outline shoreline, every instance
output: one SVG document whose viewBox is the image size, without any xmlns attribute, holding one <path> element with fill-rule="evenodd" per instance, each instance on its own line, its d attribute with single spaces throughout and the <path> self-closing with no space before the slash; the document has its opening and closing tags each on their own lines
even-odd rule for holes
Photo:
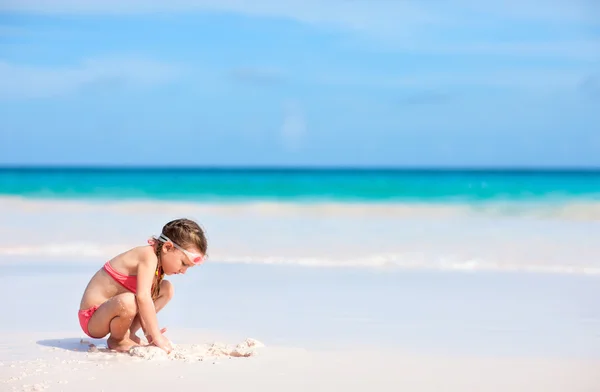
<svg viewBox="0 0 600 392">
<path fill-rule="evenodd" d="M 284 269 L 289 268 L 294 268 L 314 270 L 321 270 L 325 273 L 336 271 L 348 272 L 399 274 L 409 275 L 414 274 L 453 274 L 479 276 L 505 275 L 510 276 L 526 275 L 537 276 L 569 276 L 596 279 L 600 278 L 600 267 L 593 266 L 529 265 L 506 265 L 502 266 L 486 265 L 473 265 L 469 263 L 460 263 L 444 265 L 419 265 L 412 263 L 401 264 L 393 263 L 370 264 L 357 262 L 342 263 L 337 261 L 321 262 L 313 258 L 307 258 L 305 263 L 300 259 L 288 259 L 283 257 L 264 259 L 259 257 L 251 258 L 230 257 L 226 259 L 211 259 L 209 263 L 223 266 L 242 267 L 271 267 Z M 57 269 L 63 271 L 74 268 L 85 272 L 98 268 L 115 254 L 107 252 L 105 258 L 100 258 L 96 255 L 82 257 L 77 255 L 66 256 L 48 257 L 40 253 L 47 261 L 39 262 L 34 254 L 4 253 L 0 247 L 0 265 L 7 273 L 23 274 L 22 265 L 24 261 L 29 269 L 33 268 L 47 272 L 52 272 Z M 115 247 L 115 249 L 125 249 L 125 247 Z"/>
<path fill-rule="evenodd" d="M 296 200 L 260 198 L 240 199 L 209 199 L 189 200 L 177 198 L 167 199 L 148 197 L 131 198 L 127 197 L 96 197 L 92 195 L 64 196 L 28 196 L 0 194 L 0 212 L 11 214 L 18 212 L 25 214 L 43 213 L 55 209 L 73 213 L 77 211 L 132 215 L 154 213 L 158 210 L 171 215 L 190 216 L 203 215 L 226 219 L 238 215 L 245 217 L 258 217 L 262 219 L 279 218 L 358 219 L 415 219 L 435 222 L 455 219 L 476 221 L 506 221 L 519 220 L 525 222 L 534 222 L 539 221 L 590 224 L 600 223 L 600 198 L 581 197 L 577 196 L 549 198 L 484 200 L 461 200 L 457 199 L 437 200 L 358 200 L 302 199 Z"/>
</svg>

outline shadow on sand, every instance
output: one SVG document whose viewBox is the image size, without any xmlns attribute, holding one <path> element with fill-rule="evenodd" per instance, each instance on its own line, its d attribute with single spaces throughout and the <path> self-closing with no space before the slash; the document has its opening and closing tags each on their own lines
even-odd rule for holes
<svg viewBox="0 0 600 392">
<path fill-rule="evenodd" d="M 40 340 L 35 343 L 42 346 L 56 348 L 69 351 L 78 352 L 88 352 L 91 348 L 95 348 L 97 352 L 98 351 L 108 351 L 105 339 L 77 338 L 65 338 L 61 339 L 50 339 Z"/>
</svg>

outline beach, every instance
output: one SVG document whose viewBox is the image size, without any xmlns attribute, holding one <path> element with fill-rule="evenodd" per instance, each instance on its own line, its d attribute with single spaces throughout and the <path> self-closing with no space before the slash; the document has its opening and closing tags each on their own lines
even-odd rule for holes
<svg viewBox="0 0 600 392">
<path fill-rule="evenodd" d="M 0 325 L 0 391 L 16 391 L 201 390 L 257 390 L 274 391 L 337 390 L 362 391 L 372 387 L 384 391 L 600 391 L 600 270 L 598 237 L 597 202 L 591 195 L 550 202 L 511 200 L 490 203 L 386 200 L 350 201 L 333 198 L 322 201 L 276 200 L 262 196 L 247 200 L 198 200 L 144 197 L 132 198 L 57 195 L 52 185 L 45 184 L 47 196 L 10 193 L 0 197 L 0 263 L 3 279 L 0 294 L 4 299 L 4 316 Z M 175 288 L 175 297 L 158 316 L 177 352 L 169 357 L 148 349 L 140 356 L 107 351 L 105 339 L 88 339 L 81 330 L 76 316 L 82 292 L 92 275 L 107 260 L 130 247 L 143 245 L 170 219 L 183 216 L 195 219 L 206 229 L 209 242 L 209 261 L 181 276 L 169 277 Z"/>
<path fill-rule="evenodd" d="M 15 315 L 2 322 L 0 390 L 123 391 L 135 388 L 158 391 L 165 387 L 183 390 L 206 388 L 221 390 L 258 389 L 273 390 L 363 390 L 372 386 L 381 390 L 454 391 L 596 391 L 600 385 L 600 345 L 598 309 L 594 304 L 600 293 L 596 280 L 589 277 L 511 274 L 408 272 L 386 273 L 330 270 L 318 271 L 305 267 L 208 265 L 195 276 L 175 277 L 176 297 L 159 316 L 160 324 L 169 328 L 167 335 L 179 347 L 216 344 L 236 345 L 249 337 L 265 344 L 248 357 L 205 356 L 202 361 L 161 358 L 148 359 L 90 350 L 89 344 L 105 348 L 104 340 L 89 339 L 79 330 L 76 320 L 78 297 L 93 267 L 58 266 L 38 272 L 35 259 L 8 269 L 1 295 L 8 299 L 5 314 Z"/>
</svg>

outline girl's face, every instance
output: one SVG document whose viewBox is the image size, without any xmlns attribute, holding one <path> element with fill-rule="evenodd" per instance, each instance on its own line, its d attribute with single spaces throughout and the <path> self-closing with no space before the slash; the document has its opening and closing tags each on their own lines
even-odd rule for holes
<svg viewBox="0 0 600 392">
<path fill-rule="evenodd" d="M 161 257 L 162 267 L 166 275 L 181 274 L 185 274 L 188 268 L 192 267 L 195 265 L 184 252 L 176 248 L 169 242 L 163 244 Z M 200 253 L 198 249 L 194 247 L 187 249 L 187 251 L 194 253 Z"/>
</svg>

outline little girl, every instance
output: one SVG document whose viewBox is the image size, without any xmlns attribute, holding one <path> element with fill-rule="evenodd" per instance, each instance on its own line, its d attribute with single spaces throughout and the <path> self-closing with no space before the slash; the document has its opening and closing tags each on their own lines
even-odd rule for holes
<svg viewBox="0 0 600 392">
<path fill-rule="evenodd" d="M 159 330 L 156 315 L 169 301 L 173 295 L 173 285 L 168 281 L 163 279 L 164 275 L 184 273 L 190 268 L 203 262 L 207 251 L 207 242 L 204 232 L 196 222 L 186 219 L 178 219 L 167 223 L 159 236 L 153 237 L 148 241 L 149 245 L 137 247 L 118 255 L 104 264 L 103 268 L 97 271 L 88 284 L 83 294 L 78 315 L 81 327 L 86 334 L 93 338 L 102 338 L 110 334 L 107 342 L 108 348 L 126 353 L 132 346 L 143 344 L 136 334 L 140 327 L 148 341 L 170 353 L 172 349 L 170 342 L 163 335 L 165 329 Z"/>
</svg>

